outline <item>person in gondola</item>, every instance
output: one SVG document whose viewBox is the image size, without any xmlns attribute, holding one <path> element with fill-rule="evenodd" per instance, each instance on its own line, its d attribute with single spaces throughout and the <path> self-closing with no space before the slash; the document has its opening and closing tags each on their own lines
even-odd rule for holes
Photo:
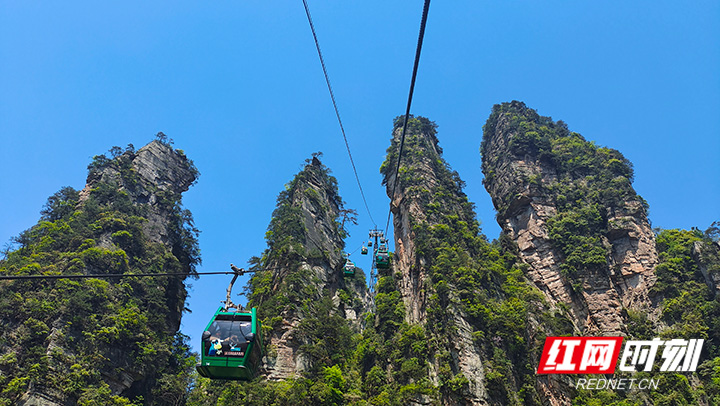
<svg viewBox="0 0 720 406">
<path fill-rule="evenodd" d="M 220 324 L 215 322 L 212 327 L 214 333 L 210 335 L 209 339 L 210 345 L 208 351 L 208 355 L 213 356 L 218 356 L 222 355 L 223 351 L 223 343 L 229 338 L 230 334 L 229 329 L 224 328 Z M 219 337 L 227 337 L 226 339 L 222 339 Z"/>
<path fill-rule="evenodd" d="M 234 349 L 239 341 L 237 335 L 232 335 L 224 339 L 220 339 L 215 337 L 211 337 L 211 344 L 207 355 L 216 356 L 220 356 L 234 350 Z"/>
<path fill-rule="evenodd" d="M 208 355 L 211 356 L 218 356 L 222 355 L 222 342 L 224 341 L 217 338 L 211 338 L 210 342 L 210 346 L 208 351 Z"/>
</svg>

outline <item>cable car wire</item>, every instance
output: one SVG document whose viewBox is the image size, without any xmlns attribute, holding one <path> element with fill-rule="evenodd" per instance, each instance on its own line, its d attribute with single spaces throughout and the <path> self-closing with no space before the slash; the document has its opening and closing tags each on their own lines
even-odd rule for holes
<svg viewBox="0 0 720 406">
<path fill-rule="evenodd" d="M 360 249 L 361 249 L 364 244 L 362 244 L 355 249 L 355 250 L 348 254 L 350 255 L 347 256 L 351 256 L 352 255 Z"/>
<path fill-rule="evenodd" d="M 189 273 L 149 273 L 133 274 L 129 273 L 125 274 L 88 274 L 66 275 L 0 275 L 0 280 L 11 280 L 34 279 L 64 279 L 87 278 L 111 278 L 134 277 L 146 277 L 151 276 L 155 277 L 164 276 L 183 276 L 206 275 L 233 274 L 230 270 L 229 272 L 213 272 L 197 273 L 193 274 Z"/>
<path fill-rule="evenodd" d="M 430 0 L 425 0 L 421 21 L 415 57 L 408 98 L 403 126 L 401 136 L 395 176 L 395 181 L 393 184 L 392 192 L 390 197 L 392 206 L 396 187 L 399 182 L 399 178 L 398 178 L 402 153 L 412 100 L 419 62 L 424 36 L 429 8 Z M 389 209 L 385 230 L 388 231 L 389 224 L 392 211 Z"/>
<path fill-rule="evenodd" d="M 361 195 L 365 207 L 370 218 L 374 225 L 376 224 L 370 212 L 358 174 L 354 162 L 339 111 L 330 82 L 329 77 L 319 43 L 308 5 L 306 0 L 303 0 L 303 3 L 308 21 L 311 29 L 315 44 L 329 92 L 335 112 L 341 131 L 353 170 Z"/>
<path fill-rule="evenodd" d="M 99 274 L 55 275 L 0 275 L 0 280 L 18 280 L 41 279 L 72 279 L 95 278 L 101 279 L 104 278 L 142 277 L 178 276 L 182 276 L 219 275 L 233 275 L 237 273 L 231 271 L 224 271 L 220 272 L 209 272 L 187 273 L 178 272 L 174 273 L 142 273 L 134 274 L 130 273 L 122 274 Z M 269 270 L 280 269 L 278 266 L 274 268 L 265 268 L 257 270 L 245 270 L 244 273 L 256 272 Z"/>
</svg>

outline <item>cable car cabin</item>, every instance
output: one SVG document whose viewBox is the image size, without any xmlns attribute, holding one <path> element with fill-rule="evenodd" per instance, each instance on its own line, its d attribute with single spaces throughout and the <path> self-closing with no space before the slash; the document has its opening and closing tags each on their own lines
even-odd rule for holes
<svg viewBox="0 0 720 406">
<path fill-rule="evenodd" d="M 200 362 L 196 367 L 198 372 L 201 376 L 215 379 L 242 380 L 250 380 L 257 376 L 261 364 L 262 354 L 262 345 L 261 324 L 256 315 L 256 307 L 248 311 L 240 311 L 236 312 L 228 311 L 221 307 L 216 312 L 202 336 L 202 349 Z"/>
<path fill-rule="evenodd" d="M 361 250 L 361 254 L 364 255 L 366 255 L 368 252 L 368 248 L 366 246 L 362 246 Z"/>
<path fill-rule="evenodd" d="M 355 264 L 351 261 L 348 258 L 344 267 L 344 275 L 349 276 L 351 276 L 355 274 Z"/>
<path fill-rule="evenodd" d="M 383 244 L 381 244 L 375 254 L 376 267 L 379 269 L 388 269 L 390 261 L 387 247 Z"/>
</svg>

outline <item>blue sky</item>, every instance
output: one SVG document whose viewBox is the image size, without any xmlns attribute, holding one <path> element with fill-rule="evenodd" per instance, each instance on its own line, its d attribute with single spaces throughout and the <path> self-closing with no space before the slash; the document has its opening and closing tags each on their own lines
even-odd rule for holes
<svg viewBox="0 0 720 406">
<path fill-rule="evenodd" d="M 0 207 L 0 245 L 35 223 L 46 198 L 64 186 L 83 188 L 90 159 L 116 145 L 141 147 L 162 130 L 194 161 L 202 174 L 197 185 L 185 194 L 184 205 L 193 212 L 200 235 L 204 271 L 228 271 L 230 262 L 241 265 L 265 248 L 264 236 L 278 194 L 312 153 L 319 150 L 339 182 L 341 197 L 361 215 L 348 240 L 348 250 L 358 248 L 373 225 L 364 210 L 329 98 L 301 1 L 62 2 L 0 1 Z M 439 139 L 449 163 L 467 183 L 466 193 L 475 204 L 485 233 L 492 239 L 499 234 L 491 202 L 481 183 L 479 147 L 483 125 L 495 103 L 518 99 L 602 145 L 618 149 L 635 164 L 635 188 L 649 203 L 653 227 L 705 229 L 720 216 L 720 3 L 714 1 L 660 1 L 608 2 L 528 1 L 491 2 L 470 0 L 432 3 L 411 113 L 428 117 L 439 125 Z M 388 214 L 388 202 L 378 170 L 389 142 L 393 118 L 404 112 L 423 1 L 308 1 L 354 157 L 374 219 L 382 227 Z M 206 276 L 194 282 L 182 328 L 195 342 L 222 298 L 230 277 Z M 355 263 L 368 269 L 368 259 L 358 256 Z"/>
</svg>

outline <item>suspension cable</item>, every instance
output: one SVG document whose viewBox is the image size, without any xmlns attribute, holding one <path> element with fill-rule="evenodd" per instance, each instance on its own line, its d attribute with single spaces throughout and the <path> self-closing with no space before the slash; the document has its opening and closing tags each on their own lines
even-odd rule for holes
<svg viewBox="0 0 720 406">
<path fill-rule="evenodd" d="M 348 254 L 351 255 L 352 255 L 364 246 L 364 243 L 362 244 L 355 249 L 355 250 Z"/>
<path fill-rule="evenodd" d="M 370 219 L 374 225 L 376 224 L 370 212 L 358 174 L 354 162 L 341 118 L 331 85 L 326 67 L 312 19 L 308 5 L 306 0 L 303 0 L 303 3 L 308 21 L 311 29 L 315 44 L 329 92 L 335 112 L 341 131 L 353 170 L 361 195 L 364 204 Z"/>
<path fill-rule="evenodd" d="M 17 280 L 40 279 L 72 279 L 95 278 L 101 279 L 104 278 L 142 277 L 178 276 L 183 276 L 187 277 L 191 276 L 210 275 L 232 275 L 238 273 L 231 271 L 226 271 L 222 272 L 208 272 L 186 273 L 179 272 L 173 273 L 139 273 L 135 274 L 131 273 L 121 274 L 88 274 L 66 275 L 61 274 L 57 275 L 0 275 L 0 280 Z M 280 269 L 277 267 L 275 268 L 266 268 L 258 270 L 245 270 L 242 274 L 246 273 Z"/>
<path fill-rule="evenodd" d="M 146 277 L 150 276 L 154 277 L 165 276 L 184 276 L 207 275 L 232 274 L 234 272 L 207 272 L 205 273 L 146 273 L 134 274 L 130 273 L 124 274 L 95 274 L 59 275 L 0 275 L 0 280 L 11 280 L 34 279 L 69 279 L 92 278 L 112 278 L 135 277 Z"/>
<path fill-rule="evenodd" d="M 430 0 L 425 0 L 419 33 L 411 81 L 407 104 L 402 131 L 397 161 L 395 177 L 395 182 L 393 182 L 392 192 L 390 197 L 391 201 L 391 209 L 396 187 L 399 182 L 399 172 L 401 159 L 410 111 L 419 62 L 424 36 L 430 2 Z M 390 208 L 388 215 L 385 230 L 389 232 L 389 223 L 392 212 Z"/>
</svg>

